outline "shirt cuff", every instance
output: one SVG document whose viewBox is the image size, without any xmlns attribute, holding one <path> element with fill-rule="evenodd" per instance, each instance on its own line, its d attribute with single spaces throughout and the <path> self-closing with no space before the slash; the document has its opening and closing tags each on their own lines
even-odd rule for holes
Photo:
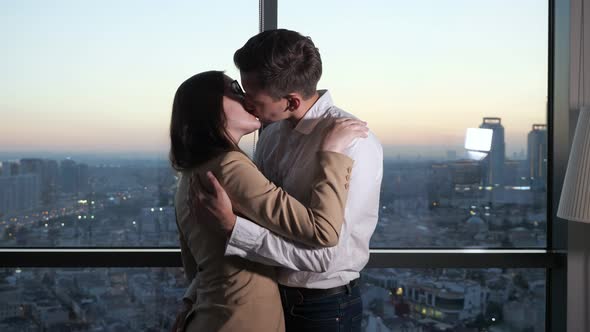
<svg viewBox="0 0 590 332">
<path fill-rule="evenodd" d="M 224 256 L 237 255 L 243 258 L 247 251 L 252 250 L 256 247 L 259 241 L 258 241 L 265 229 L 254 223 L 238 216 L 231 234 L 226 246 Z"/>
</svg>

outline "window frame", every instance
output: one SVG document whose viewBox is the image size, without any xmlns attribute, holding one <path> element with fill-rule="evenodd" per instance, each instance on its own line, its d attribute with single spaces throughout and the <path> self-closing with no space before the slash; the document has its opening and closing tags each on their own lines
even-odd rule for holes
<svg viewBox="0 0 590 332">
<path fill-rule="evenodd" d="M 545 249 L 532 250 L 526 249 L 372 249 L 367 268 L 546 268 L 546 331 L 566 331 L 567 300 L 567 223 L 556 216 L 562 186 L 570 147 L 569 142 L 571 135 L 569 112 L 570 0 L 548 0 L 549 11 L 548 48 L 548 106 L 547 113 L 548 135 L 548 167 L 547 192 L 548 198 L 547 215 L 547 245 Z M 107 248 L 103 247 L 91 248 L 0 248 L 0 268 L 33 267 L 42 268 L 87 267 L 182 267 L 180 248 Z M 259 0 L 259 31 L 278 28 L 278 0 Z"/>
</svg>

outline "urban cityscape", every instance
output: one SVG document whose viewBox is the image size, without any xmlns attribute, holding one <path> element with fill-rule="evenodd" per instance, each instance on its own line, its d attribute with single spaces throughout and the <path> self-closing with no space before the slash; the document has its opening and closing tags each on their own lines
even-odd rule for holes
<svg viewBox="0 0 590 332">
<path fill-rule="evenodd" d="M 507 157 L 501 118 L 485 117 L 479 127 L 494 130 L 491 151 L 482 161 L 460 158 L 463 151 L 448 150 L 446 160 L 405 159 L 390 157 L 385 158 L 379 223 L 371 241 L 371 248 L 544 248 L 546 243 L 547 126 L 540 124 L 531 125 L 526 152 Z M 99 162 L 87 163 L 71 159 L 22 158 L 2 161 L 0 175 L 0 247 L 178 247 L 173 200 L 178 177 L 166 160 L 140 160 L 117 163 Z M 361 274 L 364 308 L 363 331 L 545 331 L 545 271 L 541 269 L 388 269 L 365 269 Z M 163 331 L 170 329 L 187 283 L 181 269 L 149 268 L 118 268 L 84 269 L 5 268 L 0 273 L 0 331 Z"/>
</svg>

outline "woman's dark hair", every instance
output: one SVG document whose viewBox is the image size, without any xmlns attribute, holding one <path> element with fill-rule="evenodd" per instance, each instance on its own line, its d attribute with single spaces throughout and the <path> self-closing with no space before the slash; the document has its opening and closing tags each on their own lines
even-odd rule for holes
<svg viewBox="0 0 590 332">
<path fill-rule="evenodd" d="M 171 147 L 169 157 L 173 168 L 179 171 L 191 169 L 211 159 L 223 152 L 239 150 L 237 146 L 230 138 L 225 129 L 226 119 L 223 110 L 223 97 L 228 79 L 222 71 L 209 71 L 194 75 L 180 85 L 175 95 L 173 103 L 170 128 Z"/>
<path fill-rule="evenodd" d="M 278 99 L 292 92 L 300 92 L 305 99 L 312 97 L 315 93 L 322 73 L 322 64 L 319 51 L 315 46 L 312 40 L 294 31 L 283 29 L 275 29 L 262 32 L 248 40 L 244 46 L 236 51 L 234 55 L 234 62 L 238 69 L 242 72 L 255 74 L 257 88 L 265 90 L 271 97 Z"/>
</svg>

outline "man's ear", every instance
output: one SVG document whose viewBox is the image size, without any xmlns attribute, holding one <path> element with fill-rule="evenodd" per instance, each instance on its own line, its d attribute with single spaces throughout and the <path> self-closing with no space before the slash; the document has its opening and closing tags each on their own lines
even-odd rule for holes
<svg viewBox="0 0 590 332">
<path fill-rule="evenodd" d="M 295 93 L 291 93 L 286 97 L 288 101 L 288 105 L 287 109 L 292 112 L 295 111 L 297 111 L 301 104 L 301 97 L 299 94 Z"/>
</svg>

